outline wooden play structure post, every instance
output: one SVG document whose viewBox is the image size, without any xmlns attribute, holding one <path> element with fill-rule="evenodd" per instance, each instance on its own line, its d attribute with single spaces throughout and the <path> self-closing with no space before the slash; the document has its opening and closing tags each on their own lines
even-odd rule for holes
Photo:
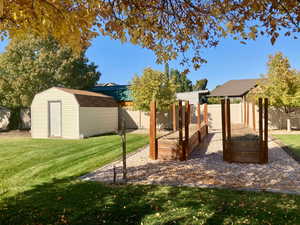
<svg viewBox="0 0 300 225">
<path fill-rule="evenodd" d="M 206 135 L 208 132 L 208 107 L 206 102 L 204 105 L 204 119 L 206 127 Z"/>
<path fill-rule="evenodd" d="M 176 131 L 177 129 L 177 122 L 176 118 L 177 120 L 176 115 L 176 105 L 177 104 L 173 103 L 172 108 L 172 117 L 173 127 L 173 131 Z"/>
<path fill-rule="evenodd" d="M 189 130 L 190 114 L 190 106 L 189 101 L 186 101 L 185 104 L 185 118 L 184 122 L 185 138 L 183 144 L 182 150 L 182 155 L 181 160 L 186 160 L 187 158 L 189 142 Z"/>
<path fill-rule="evenodd" d="M 179 102 L 178 113 L 179 123 L 178 127 L 179 131 L 179 146 L 181 146 L 182 148 L 183 142 L 183 130 L 182 132 L 183 124 L 183 120 L 182 116 L 183 118 L 182 102 L 180 99 Z"/>
<path fill-rule="evenodd" d="M 182 100 L 178 100 L 178 125 L 176 126 L 177 130 L 174 130 L 164 135 L 157 137 L 156 130 L 157 111 L 156 107 L 156 102 L 152 101 L 150 104 L 150 128 L 149 135 L 150 139 L 149 158 L 155 160 L 187 160 L 191 154 L 192 151 L 200 147 L 200 143 L 207 135 L 208 127 L 207 129 L 208 118 L 207 109 L 207 105 L 204 105 L 204 118 L 205 122 L 201 121 L 200 105 L 197 106 L 197 124 L 193 124 L 193 129 L 190 130 L 191 114 L 191 106 L 187 100 L 185 103 L 185 107 L 183 111 Z M 173 113 L 173 117 L 177 112 L 173 109 L 175 108 L 174 104 L 172 109 L 168 112 Z M 173 126 L 177 121 L 177 115 L 175 121 L 173 118 Z"/>
<path fill-rule="evenodd" d="M 268 100 L 266 97 L 265 99 L 259 98 L 258 102 L 259 108 L 259 138 L 249 139 L 237 138 L 231 139 L 231 132 L 230 109 L 230 103 L 229 99 L 224 100 L 224 99 L 221 100 L 222 120 L 222 128 L 223 150 L 223 160 L 230 162 L 256 163 L 268 163 Z M 244 116 L 246 115 L 246 121 L 244 121 L 244 125 L 249 125 L 249 103 L 247 103 L 246 110 Z M 255 114 L 255 104 L 253 107 L 253 111 Z M 253 116 L 254 122 L 255 120 L 255 116 Z M 240 133 L 244 135 L 246 134 Z"/>
<path fill-rule="evenodd" d="M 200 144 L 201 141 L 201 110 L 199 102 L 197 105 L 197 122 L 198 136 L 198 140 Z"/>
<path fill-rule="evenodd" d="M 221 108 L 222 124 L 222 139 L 223 153 L 224 151 L 223 156 L 223 160 L 226 161 L 227 161 L 227 158 L 226 157 L 228 156 L 226 144 L 227 139 L 226 130 L 226 111 L 225 113 L 226 108 L 225 103 L 225 99 L 221 99 Z"/>
<path fill-rule="evenodd" d="M 156 102 L 157 101 L 153 100 L 150 105 L 150 139 L 149 143 L 150 145 L 149 158 L 155 160 L 158 158 L 157 140 L 156 137 Z"/>
<path fill-rule="evenodd" d="M 263 158 L 263 162 L 261 163 L 267 163 L 268 161 L 268 100 L 266 97 L 264 100 L 264 146 L 263 151 L 264 153 Z"/>
</svg>

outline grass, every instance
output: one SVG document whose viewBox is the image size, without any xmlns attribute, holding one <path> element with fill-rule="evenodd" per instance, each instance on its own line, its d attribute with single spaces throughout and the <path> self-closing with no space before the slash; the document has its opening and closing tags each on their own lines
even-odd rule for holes
<svg viewBox="0 0 300 225">
<path fill-rule="evenodd" d="M 120 142 L 118 136 L 105 136 L 90 139 L 74 141 L 58 140 L 36 140 L 26 139 L 0 140 L 0 181 L 1 185 L 0 204 L 0 225 L 68 224 L 97 225 L 95 224 L 128 225 L 132 224 L 159 225 L 184 224 L 188 225 L 209 224 L 300 224 L 300 196 L 280 194 L 247 192 L 228 190 L 162 186 L 136 185 L 128 185 L 116 186 L 78 180 L 77 177 L 111 161 L 120 155 Z M 147 142 L 147 137 L 143 135 L 128 135 L 128 148 L 130 152 L 143 145 Z"/>
<path fill-rule="evenodd" d="M 279 139 L 286 145 L 299 157 L 300 157 L 300 135 L 298 134 L 286 134 L 282 135 L 273 135 Z"/>
<path fill-rule="evenodd" d="M 100 224 L 121 225 L 142 224 L 146 225 L 175 224 L 197 225 L 202 224 L 249 224 L 253 225 L 270 224 L 300 224 L 300 196 L 265 193 L 259 193 L 224 190 L 181 187 L 153 186 L 132 185 L 122 186 L 106 186 L 100 183 L 57 180 L 39 185 L 33 189 L 24 193 L 21 198 L 9 198 L 0 211 L 0 225 L 33 224 L 72 224 L 93 225 Z"/>
<path fill-rule="evenodd" d="M 20 193 L 30 189 L 35 186 L 44 183 L 50 182 L 54 179 L 71 179 L 87 173 L 104 165 L 116 159 L 121 156 L 121 141 L 119 135 L 108 135 L 98 137 L 80 140 L 62 140 L 44 139 L 46 140 L 25 138 L 21 139 L 0 139 L 0 199 Z M 131 152 L 147 144 L 149 138 L 145 135 L 137 134 L 127 134 L 127 151 Z"/>
</svg>

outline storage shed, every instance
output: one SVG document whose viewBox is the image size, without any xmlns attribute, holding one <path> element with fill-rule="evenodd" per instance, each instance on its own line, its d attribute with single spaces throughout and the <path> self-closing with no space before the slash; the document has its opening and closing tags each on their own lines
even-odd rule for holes
<svg viewBox="0 0 300 225">
<path fill-rule="evenodd" d="M 112 97 L 97 93 L 86 91 L 57 87 L 54 87 L 37 94 L 34 98 L 31 107 L 31 117 L 32 121 L 31 130 L 31 134 L 33 138 L 41 138 L 58 137 L 70 139 L 77 139 L 107 133 L 116 132 L 118 128 L 118 109 L 117 102 Z"/>
</svg>

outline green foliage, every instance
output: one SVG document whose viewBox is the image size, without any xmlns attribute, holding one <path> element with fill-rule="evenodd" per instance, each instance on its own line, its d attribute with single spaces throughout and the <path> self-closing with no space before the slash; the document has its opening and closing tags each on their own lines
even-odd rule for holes
<svg viewBox="0 0 300 225">
<path fill-rule="evenodd" d="M 221 104 L 221 98 L 219 97 L 209 97 L 207 101 L 208 104 Z"/>
<path fill-rule="evenodd" d="M 263 77 L 264 79 L 259 83 L 258 87 L 251 92 L 250 96 L 261 97 L 268 97 L 270 101 L 270 104 L 279 107 L 283 107 L 286 113 L 290 113 L 294 107 L 300 106 L 300 77 L 299 72 L 291 68 L 288 58 L 283 56 L 283 54 L 279 52 L 273 56 L 271 55 L 267 64 L 268 68 L 268 73 Z"/>
<path fill-rule="evenodd" d="M 8 126 L 9 130 L 16 130 L 20 128 L 21 118 L 20 116 L 21 112 L 21 108 L 19 107 L 14 107 L 10 108 L 10 110 L 11 115 L 10 113 L 9 125 Z"/>
<path fill-rule="evenodd" d="M 62 43 L 65 43 L 79 51 L 87 47 L 96 35 L 105 35 L 123 42 L 127 41 L 152 50 L 157 57 L 157 62 L 161 63 L 182 56 L 182 64 L 192 63 L 195 69 L 199 68 L 201 64 L 206 62 L 202 54 L 202 48 L 216 47 L 223 38 L 230 37 L 244 44 L 249 40 L 254 40 L 262 35 L 267 35 L 273 45 L 280 35 L 297 37 L 300 23 L 299 8 L 300 4 L 299 0 L 266 0 L 262 1 L 254 0 L 180 0 L 170 0 L 166 1 L 158 0 L 65 0 L 61 1 L 55 0 L 50 1 L 40 0 L 0 0 L 0 16 L 1 20 L 0 33 L 1 39 L 7 36 L 11 38 L 21 38 L 24 33 L 33 33 L 44 37 L 50 35 L 54 37 Z"/>
<path fill-rule="evenodd" d="M 177 92 L 186 92 L 191 91 L 193 90 L 192 81 L 188 79 L 186 74 L 182 73 L 177 70 L 171 69 L 170 75 L 174 81 L 177 86 L 176 91 Z"/>
<path fill-rule="evenodd" d="M 134 106 L 137 110 L 150 111 L 150 103 L 154 98 L 157 103 L 157 107 L 158 111 L 164 111 L 168 110 L 170 106 L 176 99 L 175 92 L 176 94 L 176 86 L 173 80 L 168 78 L 165 73 L 159 72 L 161 71 L 156 71 L 150 68 L 146 68 L 143 73 L 142 77 L 135 75 L 132 81 L 130 89 L 131 89 Z"/>
<path fill-rule="evenodd" d="M 92 87 L 99 79 L 100 73 L 96 71 L 97 67 L 93 63 L 89 64 L 88 60 L 83 53 L 80 55 L 74 55 L 70 49 L 59 45 L 53 38 L 43 39 L 34 38 L 33 36 L 28 36 L 24 39 L 19 41 L 11 41 L 4 52 L 0 56 L 0 105 L 11 107 L 29 107 L 35 94 L 53 86 L 61 86 L 69 88 L 82 89 L 86 89 Z"/>
<path fill-rule="evenodd" d="M 209 97 L 207 101 L 208 104 L 221 104 L 221 99 L 223 98 L 219 97 Z M 232 104 L 237 104 L 241 103 L 241 99 L 239 98 L 230 98 L 231 105 Z"/>
<path fill-rule="evenodd" d="M 205 77 L 205 79 L 201 79 L 196 81 L 195 85 L 193 86 L 193 90 L 197 91 L 200 90 L 205 90 L 207 86 L 208 81 Z"/>
</svg>

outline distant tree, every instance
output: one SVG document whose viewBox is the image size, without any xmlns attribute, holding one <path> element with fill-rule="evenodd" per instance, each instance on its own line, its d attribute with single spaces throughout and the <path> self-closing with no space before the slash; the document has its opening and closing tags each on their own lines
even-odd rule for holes
<svg viewBox="0 0 300 225">
<path fill-rule="evenodd" d="M 174 79 L 176 86 L 177 84 L 176 92 L 185 92 L 192 91 L 193 89 L 192 81 L 187 78 L 186 74 L 182 73 L 181 73 L 177 70 L 172 69 L 170 73 L 170 77 L 171 76 L 173 80 Z"/>
<path fill-rule="evenodd" d="M 250 96 L 263 97 L 268 97 L 270 101 L 270 105 L 272 105 L 283 109 L 283 110 L 287 115 L 289 119 L 290 113 L 294 111 L 296 107 L 300 107 L 300 77 L 299 72 L 291 68 L 288 58 L 283 56 L 283 54 L 279 52 L 273 56 L 271 55 L 267 64 L 268 68 L 268 73 L 262 77 L 265 78 L 260 82 L 257 88 L 253 90 Z"/>
<path fill-rule="evenodd" d="M 165 74 L 169 79 L 170 77 L 170 72 L 169 65 L 167 62 L 165 65 Z"/>
<path fill-rule="evenodd" d="M 73 55 L 71 49 L 59 45 L 53 38 L 43 39 L 34 38 L 33 36 L 29 36 L 21 41 L 11 41 L 4 52 L 0 56 L 0 104 L 9 107 L 29 107 L 35 94 L 48 88 L 55 86 L 61 86 L 69 88 L 82 89 L 93 87 L 100 77 L 100 73 L 96 70 L 97 66 L 92 63 L 90 64 L 84 54 L 78 55 Z"/>
<path fill-rule="evenodd" d="M 131 83 L 130 90 L 131 88 L 132 93 L 134 108 L 139 110 L 146 111 L 150 111 L 150 104 L 153 99 L 155 99 L 157 103 L 157 107 L 158 111 L 164 111 L 168 110 L 170 106 L 176 99 L 175 92 L 176 94 L 176 85 L 173 80 L 168 78 L 165 73 L 151 69 L 152 68 L 146 68 L 143 73 L 143 75 L 139 77 L 140 76 L 135 75 Z"/>
<path fill-rule="evenodd" d="M 200 90 L 205 90 L 208 82 L 209 81 L 205 78 L 206 79 L 201 79 L 196 81 L 195 85 L 193 86 L 193 90 L 197 91 Z"/>
<path fill-rule="evenodd" d="M 18 129 L 20 125 L 20 108 L 29 107 L 35 94 L 53 86 L 60 86 L 78 89 L 86 89 L 92 87 L 99 79 L 100 73 L 96 71 L 97 66 L 88 63 L 88 59 L 83 54 L 79 55 L 74 55 L 70 49 L 60 46 L 53 38 L 43 39 L 38 39 L 31 36 L 19 41 L 11 41 L 5 50 L 0 56 L 0 104 L 10 108 L 12 112 L 9 125 L 10 129 Z"/>
</svg>

